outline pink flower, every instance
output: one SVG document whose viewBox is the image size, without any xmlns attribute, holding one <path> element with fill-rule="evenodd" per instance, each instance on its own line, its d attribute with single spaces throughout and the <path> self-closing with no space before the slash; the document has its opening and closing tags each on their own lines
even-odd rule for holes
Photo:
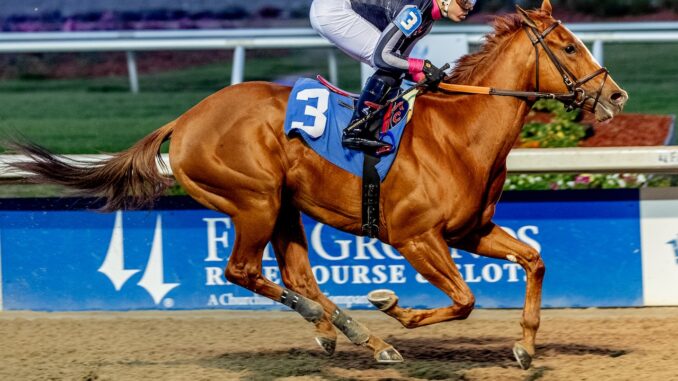
<svg viewBox="0 0 678 381">
<path fill-rule="evenodd" d="M 575 184 L 581 184 L 585 185 L 590 183 L 591 181 L 591 176 L 587 175 L 578 175 L 575 179 Z"/>
</svg>

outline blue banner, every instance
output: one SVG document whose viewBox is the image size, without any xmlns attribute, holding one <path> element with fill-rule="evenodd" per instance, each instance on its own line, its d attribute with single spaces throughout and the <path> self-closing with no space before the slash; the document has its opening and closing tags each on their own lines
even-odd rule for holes
<svg viewBox="0 0 678 381">
<path fill-rule="evenodd" d="M 235 229 L 229 217 L 203 208 L 186 198 L 164 198 L 153 210 L 103 214 L 88 210 L 89 201 L 80 199 L 2 200 L 0 206 L 0 247 L 4 308 L 8 310 L 117 310 L 140 309 L 239 309 L 284 308 L 280 305 L 226 281 L 222 274 L 233 245 Z M 541 252 L 547 268 L 544 284 L 543 307 L 605 306 L 642 306 L 642 287 L 638 191 L 565 191 L 560 192 L 517 192 L 505 194 L 497 210 L 495 221 L 511 234 Z M 403 306 L 428 308 L 450 305 L 449 298 L 424 280 L 394 249 L 375 240 L 350 235 L 304 217 L 313 271 L 322 290 L 339 305 L 351 308 L 371 308 L 365 297 L 369 291 L 380 288 L 392 289 L 397 293 Z M 525 289 L 525 273 L 516 263 L 493 260 L 452 249 L 450 254 L 475 295 L 479 307 L 522 307 Z M 264 276 L 279 284 L 282 280 L 270 245 L 263 257 Z"/>
</svg>

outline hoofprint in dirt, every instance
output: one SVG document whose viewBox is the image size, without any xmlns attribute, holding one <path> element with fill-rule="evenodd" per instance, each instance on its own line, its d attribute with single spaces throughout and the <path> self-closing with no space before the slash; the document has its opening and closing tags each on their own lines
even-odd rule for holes
<svg viewBox="0 0 678 381">
<path fill-rule="evenodd" d="M 341 339 L 334 357 L 323 355 L 314 342 L 314 332 L 293 312 L 185 311 L 180 312 L 64 313 L 0 312 L 0 380 L 270 380 L 274 379 L 293 380 L 526 380 L 678 380 L 678 363 L 674 360 L 678 349 L 678 308 L 639 308 L 634 309 L 593 309 L 547 310 L 543 312 L 539 343 L 532 369 L 525 371 L 518 368 L 511 356 L 513 341 L 520 336 L 519 310 L 476 310 L 467 321 L 448 323 L 408 330 L 377 311 L 355 311 L 352 315 L 395 345 L 405 358 L 404 364 L 376 365 L 370 354 Z"/>
</svg>

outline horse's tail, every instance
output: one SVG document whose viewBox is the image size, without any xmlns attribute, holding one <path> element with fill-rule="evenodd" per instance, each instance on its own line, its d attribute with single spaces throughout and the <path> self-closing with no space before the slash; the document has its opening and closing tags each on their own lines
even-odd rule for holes
<svg viewBox="0 0 678 381">
<path fill-rule="evenodd" d="M 36 183 L 58 184 L 74 190 L 81 196 L 104 198 L 106 203 L 100 210 L 107 211 L 137 208 L 151 204 L 172 183 L 171 179 L 163 175 L 157 166 L 166 171 L 166 166 L 161 159 L 160 150 L 162 143 L 169 139 L 174 129 L 175 122 L 171 122 L 146 136 L 132 147 L 109 158 L 95 163 L 71 160 L 51 153 L 44 148 L 35 144 L 17 140 L 7 143 L 7 148 L 30 158 L 29 161 L 17 162 L 9 164 L 12 168 L 31 173 L 28 181 Z"/>
</svg>

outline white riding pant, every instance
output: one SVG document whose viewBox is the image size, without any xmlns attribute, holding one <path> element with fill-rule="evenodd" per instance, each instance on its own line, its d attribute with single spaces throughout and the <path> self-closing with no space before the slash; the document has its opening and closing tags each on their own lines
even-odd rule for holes
<svg viewBox="0 0 678 381">
<path fill-rule="evenodd" d="M 350 0 L 314 0 L 310 9 L 310 19 L 312 28 L 347 54 L 355 59 L 374 67 L 374 55 L 376 47 L 382 32 L 377 28 L 354 11 L 351 6 Z"/>
</svg>

